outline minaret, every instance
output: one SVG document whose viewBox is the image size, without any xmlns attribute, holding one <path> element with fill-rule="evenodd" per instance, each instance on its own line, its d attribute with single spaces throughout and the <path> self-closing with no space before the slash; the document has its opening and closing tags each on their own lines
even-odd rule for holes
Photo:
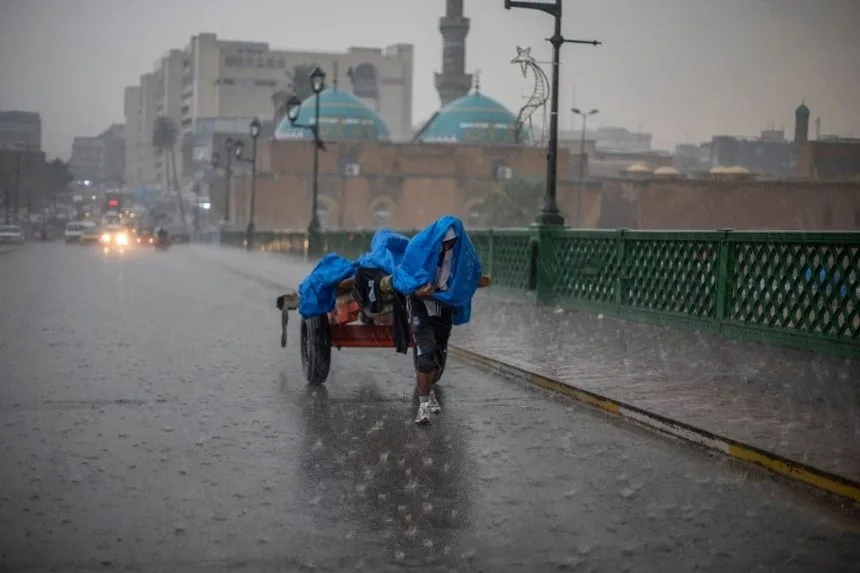
<svg viewBox="0 0 860 573">
<path fill-rule="evenodd" d="M 470 19 L 463 17 L 463 6 L 464 0 L 446 0 L 446 15 L 440 19 L 439 27 L 443 40 L 443 61 L 442 72 L 435 74 L 435 84 L 443 107 L 452 102 L 468 94 L 472 86 L 472 75 L 465 73 L 466 57 L 466 51 L 465 40 L 470 28 Z"/>
<path fill-rule="evenodd" d="M 795 131 L 794 142 L 799 144 L 808 142 L 810 111 L 804 100 L 795 112 Z"/>
</svg>

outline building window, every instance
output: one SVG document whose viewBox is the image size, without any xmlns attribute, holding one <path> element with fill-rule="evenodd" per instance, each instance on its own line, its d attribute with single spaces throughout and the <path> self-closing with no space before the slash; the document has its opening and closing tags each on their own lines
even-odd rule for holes
<svg viewBox="0 0 860 573">
<path fill-rule="evenodd" d="M 377 228 L 387 227 L 390 215 L 390 211 L 389 207 L 387 203 L 382 203 L 376 207 L 373 214 L 374 220 L 374 226 Z"/>
</svg>

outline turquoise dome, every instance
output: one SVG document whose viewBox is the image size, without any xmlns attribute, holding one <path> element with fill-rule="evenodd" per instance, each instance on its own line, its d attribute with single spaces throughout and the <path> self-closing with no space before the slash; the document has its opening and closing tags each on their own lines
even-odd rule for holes
<svg viewBox="0 0 860 573">
<path fill-rule="evenodd" d="M 496 144 L 516 145 L 517 117 L 499 102 L 476 91 L 449 104 L 440 111 L 420 137 L 419 141 L 429 143 Z"/>
<path fill-rule="evenodd" d="M 320 136 L 323 141 L 369 140 L 389 139 L 389 131 L 381 117 L 352 94 L 332 88 L 320 92 Z M 313 133 L 311 129 L 296 127 L 285 117 L 278 126 L 274 135 L 275 140 L 313 140 Z M 297 124 L 312 125 L 315 119 L 315 97 L 311 96 L 303 102 L 297 120 Z"/>
</svg>

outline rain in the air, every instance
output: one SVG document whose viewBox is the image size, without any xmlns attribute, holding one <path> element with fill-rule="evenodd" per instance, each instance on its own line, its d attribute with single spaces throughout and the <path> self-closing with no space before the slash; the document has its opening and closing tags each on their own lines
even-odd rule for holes
<svg viewBox="0 0 860 573">
<path fill-rule="evenodd" d="M 0 0 L 0 573 L 299 571 L 860 573 L 860 4 L 855 0 L 245 0 Z"/>
</svg>

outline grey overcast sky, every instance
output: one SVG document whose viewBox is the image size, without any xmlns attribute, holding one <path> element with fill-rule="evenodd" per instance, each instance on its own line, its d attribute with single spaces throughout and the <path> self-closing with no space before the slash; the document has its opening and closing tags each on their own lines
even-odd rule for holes
<svg viewBox="0 0 860 573">
<path fill-rule="evenodd" d="M 860 0 L 565 0 L 564 34 L 571 38 L 603 40 L 603 47 L 567 46 L 562 54 L 562 127 L 571 127 L 571 105 L 601 109 L 594 125 L 616 125 L 653 132 L 655 147 L 670 149 L 675 143 L 707 141 L 712 134 L 756 134 L 771 123 L 792 130 L 794 109 L 804 98 L 815 116 L 822 117 L 822 133 L 860 137 Z M 73 136 L 96 134 L 113 122 L 122 122 L 122 88 L 135 83 L 168 48 L 184 48 L 192 34 L 211 31 L 226 39 L 263 41 L 278 49 L 342 50 L 350 46 L 384 46 L 402 41 L 416 45 L 414 124 L 429 116 L 439 106 L 431 75 L 441 67 L 441 42 L 437 20 L 445 11 L 445 0 L 0 0 L 0 108 L 42 112 L 44 148 L 51 155 L 68 156 Z M 467 67 L 482 70 L 482 91 L 515 110 L 521 107 L 527 84 L 511 61 L 517 44 L 533 47 L 538 60 L 548 60 L 552 18 L 538 12 L 503 9 L 503 0 L 466 0 L 465 14 L 473 20 L 468 42 Z"/>
</svg>

